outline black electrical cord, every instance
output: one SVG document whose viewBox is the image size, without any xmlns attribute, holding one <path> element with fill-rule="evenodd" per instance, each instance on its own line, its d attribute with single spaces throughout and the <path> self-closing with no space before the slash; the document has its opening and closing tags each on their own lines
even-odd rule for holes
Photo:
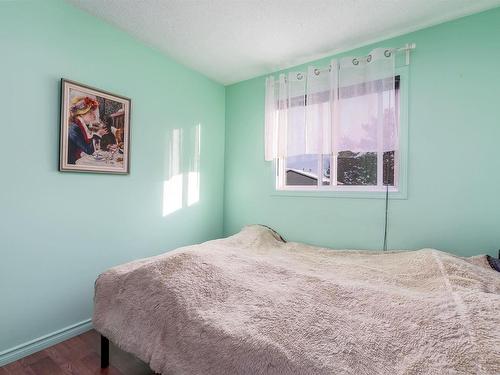
<svg viewBox="0 0 500 375">
<path fill-rule="evenodd" d="M 385 217 L 384 230 L 384 234 L 383 251 L 387 251 L 387 238 L 388 220 L 388 204 L 389 198 L 388 200 L 389 194 L 389 187 L 388 183 L 386 183 L 386 187 L 385 204 Z"/>
<path fill-rule="evenodd" d="M 389 196 L 389 177 L 390 167 L 391 151 L 387 151 L 387 162 L 385 166 L 385 185 L 386 189 L 385 194 L 385 215 L 384 230 L 383 251 L 387 251 L 387 245 L 388 223 L 388 218 Z M 394 77 L 394 88 L 397 96 L 400 88 L 400 75 Z M 394 186 L 395 182 L 395 178 L 394 173 L 396 152 L 394 149 L 392 152 L 392 158 L 393 172 L 392 176 Z M 384 163 L 384 153 L 382 157 Z"/>
<path fill-rule="evenodd" d="M 385 180 L 386 178 L 385 184 L 386 188 L 385 201 L 385 215 L 384 230 L 383 251 L 387 251 L 387 242 L 388 220 L 388 214 L 389 192 L 389 164 L 390 154 L 388 154 L 388 159 L 385 168 Z"/>
</svg>

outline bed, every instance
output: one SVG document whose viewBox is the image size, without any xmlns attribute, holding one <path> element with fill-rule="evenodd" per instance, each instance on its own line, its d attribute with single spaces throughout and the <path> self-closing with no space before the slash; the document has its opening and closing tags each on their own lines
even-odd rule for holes
<svg viewBox="0 0 500 375">
<path fill-rule="evenodd" d="M 268 227 L 253 225 L 230 237 L 178 249 L 155 257 L 139 260 L 112 268 L 101 274 L 95 284 L 93 327 L 102 334 L 104 344 L 109 340 L 148 363 L 152 370 L 163 375 L 310 374 L 500 374 L 500 274 L 489 265 L 486 256 L 463 258 L 432 249 L 382 252 L 326 249 L 285 241 Z"/>
</svg>

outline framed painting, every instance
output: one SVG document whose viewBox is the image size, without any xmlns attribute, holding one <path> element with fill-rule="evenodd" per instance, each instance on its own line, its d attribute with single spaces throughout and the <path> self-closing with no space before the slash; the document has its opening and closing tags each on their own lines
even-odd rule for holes
<svg viewBox="0 0 500 375">
<path fill-rule="evenodd" d="M 130 162 L 130 121 L 131 99 L 71 81 L 62 78 L 61 83 L 61 112 L 60 135 L 60 158 L 59 167 L 60 171 L 69 171 L 99 173 L 128 174 Z"/>
</svg>

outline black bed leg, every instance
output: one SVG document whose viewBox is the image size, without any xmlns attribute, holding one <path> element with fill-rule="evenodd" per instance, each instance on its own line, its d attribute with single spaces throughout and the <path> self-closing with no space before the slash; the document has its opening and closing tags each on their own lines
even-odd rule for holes
<svg viewBox="0 0 500 375">
<path fill-rule="evenodd" d="M 109 341 L 105 336 L 101 335 L 101 368 L 108 368 L 109 366 Z"/>
</svg>

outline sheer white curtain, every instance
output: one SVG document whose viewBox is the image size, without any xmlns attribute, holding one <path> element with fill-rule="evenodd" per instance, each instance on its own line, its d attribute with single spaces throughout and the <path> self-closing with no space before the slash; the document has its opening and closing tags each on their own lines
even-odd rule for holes
<svg viewBox="0 0 500 375">
<path fill-rule="evenodd" d="M 342 151 L 361 152 L 377 152 L 377 157 L 382 159 L 384 151 L 395 151 L 398 146 L 398 139 L 395 108 L 396 97 L 395 80 L 395 54 L 393 49 L 375 49 L 368 56 L 358 57 L 349 57 L 331 61 L 331 65 L 324 67 L 309 66 L 307 72 L 292 72 L 280 75 L 278 80 L 269 76 L 266 81 L 265 126 L 265 160 L 308 154 L 337 154 Z M 381 159 L 377 166 L 381 172 L 382 164 Z M 378 173 L 381 179 L 382 173 Z"/>
</svg>

